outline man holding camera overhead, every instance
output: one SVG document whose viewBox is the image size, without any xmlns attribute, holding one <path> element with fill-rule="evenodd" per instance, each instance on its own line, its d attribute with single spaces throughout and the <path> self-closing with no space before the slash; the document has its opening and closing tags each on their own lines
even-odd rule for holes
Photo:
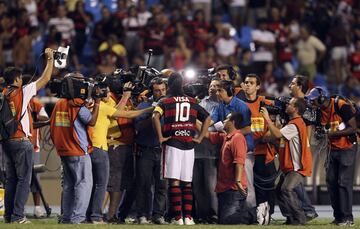
<svg viewBox="0 0 360 229">
<path fill-rule="evenodd" d="M 54 50 L 48 48 L 45 50 L 46 60 L 46 67 L 40 78 L 36 81 L 26 85 L 23 85 L 22 76 L 22 72 L 20 69 L 13 67 L 6 68 L 4 72 L 4 77 L 5 81 L 8 86 L 4 89 L 3 94 L 7 97 L 10 107 L 15 118 L 19 123 L 17 131 L 7 140 L 3 141 L 3 148 L 5 149 L 6 167 L 5 204 L 6 206 L 4 219 L 6 223 L 18 223 L 22 224 L 31 222 L 26 219 L 24 212 L 24 209 L 28 196 L 32 171 L 33 155 L 33 146 L 30 141 L 31 137 L 32 124 L 32 120 L 28 105 L 32 97 L 36 95 L 37 91 L 44 87 L 50 79 L 53 70 L 54 60 L 53 54 Z"/>
</svg>

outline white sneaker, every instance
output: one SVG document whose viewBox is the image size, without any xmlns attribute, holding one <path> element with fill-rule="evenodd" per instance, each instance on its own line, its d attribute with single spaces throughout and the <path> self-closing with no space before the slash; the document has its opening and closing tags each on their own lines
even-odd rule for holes
<svg viewBox="0 0 360 229">
<path fill-rule="evenodd" d="M 257 211 L 257 221 L 259 225 L 264 225 L 265 223 L 265 215 L 266 207 L 265 203 L 268 203 L 267 202 L 259 204 L 256 211 Z"/>
<path fill-rule="evenodd" d="M 36 218 L 40 218 L 45 217 L 45 214 L 42 210 L 41 206 L 35 206 L 34 209 L 34 217 Z"/>
<path fill-rule="evenodd" d="M 195 223 L 192 217 L 185 217 L 184 220 L 185 225 L 195 225 Z"/>
<path fill-rule="evenodd" d="M 270 207 L 267 201 L 266 203 L 265 201 L 264 206 L 265 204 L 264 218 L 265 222 L 264 220 L 264 225 L 269 225 L 270 221 Z"/>
<path fill-rule="evenodd" d="M 150 223 L 145 216 L 141 216 L 140 218 L 139 216 L 138 223 L 141 224 L 149 224 Z"/>
<path fill-rule="evenodd" d="M 173 219 L 171 223 L 177 225 L 184 225 L 184 222 L 182 218 L 181 218 L 177 220 Z"/>
</svg>

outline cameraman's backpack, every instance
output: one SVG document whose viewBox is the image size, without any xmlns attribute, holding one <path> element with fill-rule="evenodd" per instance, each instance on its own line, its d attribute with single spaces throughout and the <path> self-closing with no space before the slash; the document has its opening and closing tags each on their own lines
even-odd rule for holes
<svg viewBox="0 0 360 229">
<path fill-rule="evenodd" d="M 12 112 L 7 98 L 5 97 L 10 94 L 12 90 L 9 90 L 9 91 L 6 96 L 2 93 L 0 93 L 0 142 L 9 138 L 17 131 L 19 122 L 17 121 Z"/>
</svg>

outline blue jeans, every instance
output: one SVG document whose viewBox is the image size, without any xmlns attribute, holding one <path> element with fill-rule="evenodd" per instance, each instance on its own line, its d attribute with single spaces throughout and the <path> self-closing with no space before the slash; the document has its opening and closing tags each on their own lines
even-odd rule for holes
<svg viewBox="0 0 360 229">
<path fill-rule="evenodd" d="M 253 211 L 246 207 L 246 197 L 239 193 L 239 191 L 233 190 L 231 189 L 224 192 L 218 194 L 218 214 L 219 224 L 251 224 L 255 222 L 256 218 L 257 217 L 253 215 Z"/>
<path fill-rule="evenodd" d="M 85 221 L 86 217 L 85 218 L 86 213 L 90 200 L 93 183 L 92 174 L 92 168 L 90 156 L 88 154 L 81 156 L 65 156 L 61 157 L 63 168 L 64 177 L 63 183 L 62 204 L 63 214 L 61 219 L 61 223 L 71 223 L 76 224 Z"/>
<path fill-rule="evenodd" d="M 90 203 L 88 209 L 88 218 L 92 221 L 102 221 L 102 206 L 104 199 L 108 182 L 109 176 L 109 160 L 108 153 L 101 149 L 94 147 L 93 151 L 90 155 L 92 165 L 93 185 Z"/>
<path fill-rule="evenodd" d="M 296 193 L 298 197 L 300 202 L 301 202 L 302 209 L 304 210 L 306 216 L 307 215 L 312 215 L 316 214 L 315 207 L 312 206 L 311 201 L 307 193 L 303 184 L 299 184 L 301 185 L 295 187 L 294 190 Z"/>
<path fill-rule="evenodd" d="M 29 194 L 32 171 L 33 150 L 33 146 L 30 141 L 26 140 L 17 141 L 13 140 L 8 140 L 3 143 L 3 149 L 5 150 L 6 170 L 5 198 L 5 220 L 8 222 L 12 222 L 24 218 L 24 208 Z"/>
</svg>

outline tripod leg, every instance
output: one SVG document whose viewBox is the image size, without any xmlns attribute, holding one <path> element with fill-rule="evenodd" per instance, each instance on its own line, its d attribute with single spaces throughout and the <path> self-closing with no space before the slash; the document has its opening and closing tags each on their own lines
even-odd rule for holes
<svg viewBox="0 0 360 229">
<path fill-rule="evenodd" d="M 49 206 L 45 199 L 43 194 L 42 189 L 36 175 L 34 171 L 32 171 L 32 183 L 33 181 L 37 189 L 38 190 L 42 201 L 47 215 L 48 218 L 51 214 L 52 209 Z"/>
</svg>

